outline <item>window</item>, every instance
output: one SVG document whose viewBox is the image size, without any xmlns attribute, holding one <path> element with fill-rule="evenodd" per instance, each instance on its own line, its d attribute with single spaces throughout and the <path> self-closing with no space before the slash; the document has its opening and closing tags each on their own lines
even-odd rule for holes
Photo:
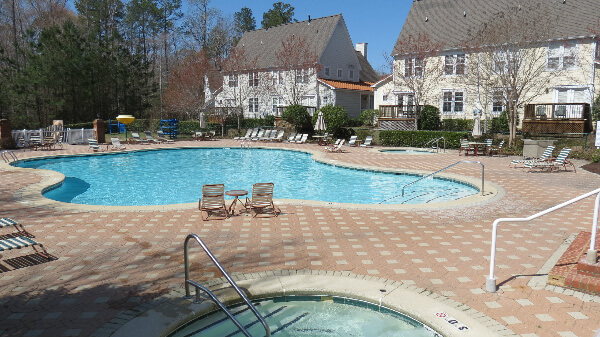
<svg viewBox="0 0 600 337">
<path fill-rule="evenodd" d="M 277 115 L 277 107 L 282 106 L 283 106 L 283 98 L 281 97 L 273 97 L 272 100 L 272 111 L 274 115 Z"/>
<path fill-rule="evenodd" d="M 231 87 L 237 87 L 238 85 L 238 76 L 237 74 L 233 74 L 228 76 L 228 86 Z"/>
<path fill-rule="evenodd" d="M 577 44 L 553 44 L 548 47 L 547 58 L 547 70 L 555 70 L 572 69 L 576 68 L 577 64 Z"/>
<path fill-rule="evenodd" d="M 255 87 L 259 85 L 259 80 L 258 73 L 256 72 L 252 72 L 248 74 L 249 84 L 249 86 L 253 86 Z"/>
<path fill-rule="evenodd" d="M 283 71 L 272 71 L 272 75 L 273 83 L 274 85 L 279 84 L 283 84 L 284 80 L 284 78 Z"/>
<path fill-rule="evenodd" d="M 355 71 L 351 70 L 349 72 L 349 78 L 353 79 L 354 77 L 354 72 Z"/>
<path fill-rule="evenodd" d="M 405 77 L 411 77 L 413 76 L 418 77 L 422 77 L 423 73 L 423 59 L 419 58 L 412 58 L 408 59 L 405 59 Z"/>
<path fill-rule="evenodd" d="M 314 107 L 316 106 L 315 101 L 315 96 L 310 95 L 306 95 L 301 97 L 302 105 L 306 107 Z"/>
<path fill-rule="evenodd" d="M 309 71 L 307 70 L 301 69 L 303 70 L 297 70 L 296 73 L 296 83 L 308 83 L 309 81 Z"/>
<path fill-rule="evenodd" d="M 340 78 L 342 78 L 343 74 L 343 73 L 342 69 L 338 69 L 337 73 L 337 77 Z"/>
<path fill-rule="evenodd" d="M 464 93 L 461 91 L 443 91 L 443 113 L 448 114 L 459 113 L 463 113 L 464 101 Z"/>
<path fill-rule="evenodd" d="M 251 113 L 258 113 L 259 109 L 259 105 L 257 96 L 252 98 L 249 98 L 249 110 L 247 110 Z"/>
<path fill-rule="evenodd" d="M 322 97 L 322 105 L 324 106 L 330 104 L 330 97 L 327 95 L 326 95 Z"/>
<path fill-rule="evenodd" d="M 504 111 L 505 101 L 504 95 L 502 89 L 494 89 L 492 93 L 492 115 L 495 117 L 500 116 L 500 114 Z"/>
<path fill-rule="evenodd" d="M 384 94 L 382 98 L 383 101 L 388 101 L 389 95 L 388 94 Z"/>
<path fill-rule="evenodd" d="M 446 55 L 444 63 L 444 75 L 465 75 L 465 54 L 456 54 L 454 55 Z"/>
<path fill-rule="evenodd" d="M 410 93 L 406 93 L 402 94 L 398 94 L 397 99 L 398 104 L 399 108 L 399 114 L 405 114 L 410 115 L 415 111 L 414 98 L 414 94 Z"/>
<path fill-rule="evenodd" d="M 500 74 L 506 72 L 507 68 L 507 53 L 502 51 L 500 52 L 495 53 L 494 58 L 494 72 Z"/>
<path fill-rule="evenodd" d="M 325 76 L 329 76 L 330 74 L 330 69 L 329 67 L 325 67 L 324 74 L 325 72 Z"/>
</svg>

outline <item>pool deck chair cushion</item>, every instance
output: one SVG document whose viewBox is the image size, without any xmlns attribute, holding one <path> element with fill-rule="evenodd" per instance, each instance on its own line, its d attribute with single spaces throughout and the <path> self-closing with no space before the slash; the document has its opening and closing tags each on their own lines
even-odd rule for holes
<svg viewBox="0 0 600 337">
<path fill-rule="evenodd" d="M 363 144 L 359 145 L 362 147 L 370 147 L 372 142 L 373 137 L 371 136 L 367 136 Z"/>
<path fill-rule="evenodd" d="M 224 219 L 228 218 L 228 214 L 224 198 L 224 184 L 207 184 L 202 187 L 202 197 L 199 201 L 199 209 L 201 212 L 201 216 L 204 221 L 208 220 L 211 213 L 216 212 L 223 212 L 224 214 L 223 220 Z M 203 212 L 207 212 L 207 218 L 202 217 Z"/>
<path fill-rule="evenodd" d="M 260 213 L 271 213 L 275 216 L 278 216 L 279 210 L 274 204 L 273 199 L 273 195 L 274 183 L 254 183 L 252 190 L 252 199 L 246 199 L 246 204 L 247 206 L 253 214 L 253 217 L 255 217 Z"/>
<path fill-rule="evenodd" d="M 0 218 L 0 228 L 10 227 L 11 226 L 15 227 L 15 228 L 20 235 L 26 234 L 27 236 L 31 237 L 32 235 L 27 232 L 21 224 L 14 220 L 10 218 Z"/>
<path fill-rule="evenodd" d="M 537 161 L 529 163 L 524 164 L 524 168 L 528 168 L 530 171 L 534 169 L 548 170 L 551 171 L 560 170 L 560 168 L 564 168 L 565 172 L 567 169 L 567 164 L 573 167 L 574 172 L 576 172 L 575 165 L 566 159 L 569 154 L 571 150 L 570 148 L 563 148 L 560 152 L 556 159 L 551 159 L 544 161 Z"/>
<path fill-rule="evenodd" d="M 15 249 L 19 249 L 27 247 L 32 247 L 36 252 L 41 254 L 49 259 L 51 258 L 50 254 L 46 251 L 42 244 L 39 243 L 31 238 L 23 236 L 18 237 L 14 237 L 10 238 L 0 239 L 0 252 L 3 252 Z M 39 251 L 35 246 L 39 246 L 43 251 Z"/>
<path fill-rule="evenodd" d="M 95 151 L 95 152 L 100 151 L 100 148 L 98 143 L 96 139 L 88 139 L 89 147 L 90 150 Z"/>
</svg>

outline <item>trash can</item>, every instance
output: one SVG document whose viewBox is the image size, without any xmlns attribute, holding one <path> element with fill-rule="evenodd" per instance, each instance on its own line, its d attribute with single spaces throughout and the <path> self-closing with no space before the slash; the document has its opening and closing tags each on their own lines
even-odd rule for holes
<svg viewBox="0 0 600 337">
<path fill-rule="evenodd" d="M 524 139 L 523 156 L 525 158 L 539 158 L 543 153 L 547 146 L 553 145 L 557 140 L 536 140 Z"/>
</svg>

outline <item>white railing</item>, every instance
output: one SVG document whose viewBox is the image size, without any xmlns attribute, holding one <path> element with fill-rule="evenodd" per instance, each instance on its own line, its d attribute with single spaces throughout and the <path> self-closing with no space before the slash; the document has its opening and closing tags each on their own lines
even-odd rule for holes
<svg viewBox="0 0 600 337">
<path fill-rule="evenodd" d="M 96 139 L 96 134 L 94 129 L 85 129 L 65 129 L 61 131 L 52 131 L 44 129 L 28 130 L 25 129 L 21 130 L 13 130 L 11 134 L 16 143 L 18 143 L 20 136 L 28 144 L 32 135 L 39 135 L 41 139 L 43 139 L 49 136 L 54 137 L 57 139 L 62 135 L 63 138 L 62 142 L 69 144 L 87 144 L 90 138 Z"/>
<path fill-rule="evenodd" d="M 590 248 L 587 253 L 587 262 L 595 265 L 597 253 L 595 245 L 598 223 L 598 215 L 600 207 L 600 188 L 582 195 L 533 215 L 525 218 L 500 218 L 495 220 L 493 224 L 491 253 L 490 266 L 490 273 L 486 281 L 486 290 L 489 292 L 496 292 L 497 290 L 495 275 L 494 275 L 496 251 L 497 233 L 497 228 L 500 222 L 522 222 L 529 221 L 542 216 L 591 196 L 597 194 L 595 202 L 594 212 L 592 224 L 592 232 L 590 242 Z"/>
</svg>

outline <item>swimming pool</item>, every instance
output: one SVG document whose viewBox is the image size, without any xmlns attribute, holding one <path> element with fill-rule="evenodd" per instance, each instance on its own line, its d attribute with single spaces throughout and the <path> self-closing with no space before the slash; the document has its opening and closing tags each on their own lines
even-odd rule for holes
<svg viewBox="0 0 600 337">
<path fill-rule="evenodd" d="M 185 148 L 115 153 L 99 155 L 69 156 L 20 161 L 16 166 L 52 170 L 65 174 L 66 178 L 61 185 L 45 192 L 43 196 L 58 201 L 89 205 L 132 206 L 177 204 L 197 202 L 204 184 L 224 183 L 226 190 L 241 189 L 250 191 L 254 182 L 275 182 L 275 199 L 297 199 L 341 203 L 375 204 L 400 194 L 403 186 L 419 178 L 415 175 L 386 173 L 344 168 L 313 161 L 309 153 L 293 151 L 266 149 L 215 148 Z M 386 202 L 390 204 L 409 204 L 432 203 L 455 200 L 476 194 L 480 190 L 468 184 L 448 179 L 436 178 L 424 180 L 407 188 L 405 197 L 392 199 Z"/>
<path fill-rule="evenodd" d="M 287 296 L 258 301 L 254 303 L 257 309 L 268 323 L 273 336 L 284 337 L 309 337 L 342 336 L 369 337 L 373 336 L 384 337 L 440 337 L 433 329 L 407 316 L 373 303 L 346 298 L 326 296 Z M 202 336 L 209 337 L 242 336 L 242 332 L 236 333 L 237 328 L 220 310 L 199 318 L 178 328 L 167 336 L 172 337 L 187 337 Z M 245 305 L 229 308 L 243 326 L 244 325 L 253 336 L 265 336 L 264 328 Z"/>
</svg>

